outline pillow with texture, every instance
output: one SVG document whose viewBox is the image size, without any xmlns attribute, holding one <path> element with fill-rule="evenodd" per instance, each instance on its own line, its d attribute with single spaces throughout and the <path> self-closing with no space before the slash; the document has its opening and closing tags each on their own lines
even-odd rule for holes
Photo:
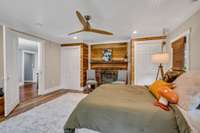
<svg viewBox="0 0 200 133">
<path fill-rule="evenodd" d="M 170 70 L 166 72 L 164 76 L 164 79 L 163 80 L 169 83 L 171 83 L 175 81 L 180 75 L 184 73 L 184 71 L 176 71 Z"/>
<path fill-rule="evenodd" d="M 161 80 L 157 80 L 149 87 L 149 91 L 158 99 L 160 98 L 159 89 L 166 86 L 169 87 L 171 87 L 171 84 Z"/>
<path fill-rule="evenodd" d="M 178 103 L 180 107 L 187 111 L 197 109 L 200 103 L 200 71 L 191 71 L 186 73 L 185 73 L 182 75 L 176 80 L 175 81 L 176 86 L 175 90 L 179 97 L 179 101 Z"/>
</svg>

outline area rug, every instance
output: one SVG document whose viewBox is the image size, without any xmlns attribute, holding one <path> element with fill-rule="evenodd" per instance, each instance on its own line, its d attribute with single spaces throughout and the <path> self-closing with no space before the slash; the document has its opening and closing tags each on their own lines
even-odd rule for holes
<svg viewBox="0 0 200 133">
<path fill-rule="evenodd" d="M 73 110 L 82 99 L 86 96 L 85 94 L 69 93 L 58 98 L 34 108 L 31 110 L 11 118 L 7 120 L 0 123 L 0 132 L 3 133 L 64 133 L 64 132 L 63 128 L 65 123 L 69 117 Z M 97 132 L 90 130 L 84 129 L 80 129 L 82 130 L 77 130 L 76 133 L 97 133 Z"/>
</svg>

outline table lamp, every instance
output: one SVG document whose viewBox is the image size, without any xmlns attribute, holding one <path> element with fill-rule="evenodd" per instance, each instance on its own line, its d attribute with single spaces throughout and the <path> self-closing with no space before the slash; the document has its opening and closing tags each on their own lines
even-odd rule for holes
<svg viewBox="0 0 200 133">
<path fill-rule="evenodd" d="M 169 60 L 169 54 L 167 53 L 155 53 L 157 54 L 153 54 L 152 57 L 152 61 L 154 64 L 158 64 L 159 65 L 158 68 L 156 79 L 157 81 L 160 72 L 161 72 L 161 76 L 163 80 L 164 79 L 164 75 L 163 64 L 167 64 Z"/>
</svg>

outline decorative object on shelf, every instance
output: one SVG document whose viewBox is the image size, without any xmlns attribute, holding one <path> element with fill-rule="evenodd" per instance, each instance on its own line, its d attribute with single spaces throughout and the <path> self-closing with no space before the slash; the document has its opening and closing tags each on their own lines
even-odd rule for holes
<svg viewBox="0 0 200 133">
<path fill-rule="evenodd" d="M 157 73 L 156 80 L 158 79 L 159 75 L 160 71 L 161 72 L 161 76 L 163 80 L 164 79 L 164 75 L 163 64 L 167 64 L 169 60 L 169 56 L 168 53 L 156 53 L 158 54 L 153 54 L 152 57 L 152 62 L 155 64 L 159 64 Z"/>
<path fill-rule="evenodd" d="M 103 61 L 108 62 L 112 60 L 112 50 L 110 49 L 104 49 L 103 52 L 103 58 L 102 56 Z"/>
<path fill-rule="evenodd" d="M 3 88 L 0 88 L 0 97 L 3 97 L 4 95 Z"/>
<path fill-rule="evenodd" d="M 124 61 L 127 62 L 128 60 L 128 58 L 127 53 L 124 57 Z"/>
</svg>

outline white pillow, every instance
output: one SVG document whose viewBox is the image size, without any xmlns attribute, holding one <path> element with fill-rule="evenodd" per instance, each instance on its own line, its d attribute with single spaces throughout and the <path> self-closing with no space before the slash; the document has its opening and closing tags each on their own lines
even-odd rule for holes
<svg viewBox="0 0 200 133">
<path fill-rule="evenodd" d="M 179 103 L 178 101 L 179 106 L 185 110 L 193 110 L 197 108 L 199 106 L 200 102 L 200 71 L 191 71 L 186 73 L 185 73 L 175 80 L 176 87 L 175 90 L 179 97 Z"/>
</svg>

